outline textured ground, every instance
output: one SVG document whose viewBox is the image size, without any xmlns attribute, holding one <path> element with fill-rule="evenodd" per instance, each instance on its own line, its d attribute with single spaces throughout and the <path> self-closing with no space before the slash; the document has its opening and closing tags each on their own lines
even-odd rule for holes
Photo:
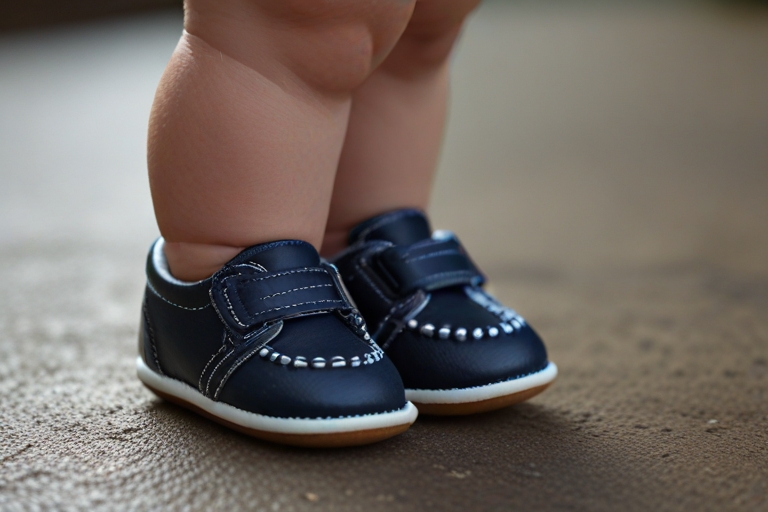
<svg viewBox="0 0 768 512">
<path fill-rule="evenodd" d="M 562 373 L 554 388 L 525 405 L 476 417 L 420 420 L 405 435 L 375 446 L 337 451 L 312 451 L 274 446 L 241 436 L 157 399 L 139 385 L 133 369 L 144 251 L 155 235 L 144 170 L 144 129 L 153 89 L 181 28 L 178 16 L 164 15 L 78 29 L 0 37 L 0 509 L 173 509 L 250 508 L 260 510 L 768 510 L 768 17 L 765 13 L 668 8 L 547 8 L 490 4 L 473 19 L 456 60 L 453 114 L 432 208 L 437 226 L 454 228 L 491 277 L 497 293 L 539 329 Z"/>
</svg>

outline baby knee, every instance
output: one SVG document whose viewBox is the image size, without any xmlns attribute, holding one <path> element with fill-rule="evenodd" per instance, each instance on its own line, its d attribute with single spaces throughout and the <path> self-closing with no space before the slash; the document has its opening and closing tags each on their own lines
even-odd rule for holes
<svg viewBox="0 0 768 512">
<path fill-rule="evenodd" d="M 227 40 L 233 51 L 240 52 L 248 65 L 265 66 L 264 61 L 276 62 L 311 87 L 331 92 L 349 91 L 361 84 L 394 46 L 410 19 L 415 0 L 187 0 L 188 22 L 195 18 L 198 24 L 222 23 L 234 26 L 222 38 Z M 205 12 L 194 17 L 194 11 L 203 12 Z"/>
<path fill-rule="evenodd" d="M 360 85 L 389 52 L 401 35 L 407 24 L 413 9 L 413 0 L 271 0 L 270 5 L 270 15 L 291 28 L 282 34 L 285 51 L 286 62 L 296 74 L 310 84 L 320 88 L 335 91 L 348 91 Z"/>
<path fill-rule="evenodd" d="M 412 73 L 432 69 L 445 63 L 449 56 L 463 24 L 470 12 L 479 4 L 480 0 L 418 0 L 412 17 L 404 32 L 395 54 L 388 64 L 393 72 Z"/>
</svg>

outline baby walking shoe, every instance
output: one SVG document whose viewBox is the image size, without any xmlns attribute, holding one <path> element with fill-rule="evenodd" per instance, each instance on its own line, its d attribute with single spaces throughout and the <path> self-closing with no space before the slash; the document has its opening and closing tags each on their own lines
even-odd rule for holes
<svg viewBox="0 0 768 512">
<path fill-rule="evenodd" d="M 557 366 L 549 361 L 542 340 L 520 315 L 498 302 L 481 287 L 485 278 L 475 266 L 454 234 L 446 231 L 431 231 L 427 217 L 418 210 L 404 209 L 374 217 L 355 227 L 349 234 L 349 246 L 332 260 L 339 269 L 351 297 L 370 326 L 373 338 L 394 363 L 404 381 L 406 398 L 415 404 L 421 413 L 439 415 L 462 415 L 494 410 L 526 400 L 541 392 L 552 383 L 557 374 Z"/>
<path fill-rule="evenodd" d="M 395 367 L 371 337 L 363 319 L 346 295 L 335 267 L 322 261 L 309 243 L 292 240 L 257 245 L 244 250 L 210 278 L 194 283 L 181 282 L 171 275 L 163 251 L 164 242 L 161 237 L 151 248 L 147 262 L 147 280 L 139 338 L 138 377 L 153 393 L 243 433 L 269 441 L 300 446 L 325 447 L 359 445 L 379 441 L 401 433 L 415 421 L 417 410 L 405 397 L 403 383 Z"/>
</svg>

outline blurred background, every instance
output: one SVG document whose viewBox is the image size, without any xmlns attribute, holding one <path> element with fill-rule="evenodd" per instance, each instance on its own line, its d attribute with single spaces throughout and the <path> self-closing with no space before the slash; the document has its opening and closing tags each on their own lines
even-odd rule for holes
<svg viewBox="0 0 768 512">
<path fill-rule="evenodd" d="M 7 0 L 0 8 L 0 30 L 11 30 L 42 26 L 101 19 L 139 12 L 166 9 L 182 10 L 182 1 L 176 0 L 71 0 L 64 3 L 53 0 Z M 592 4 L 603 5 L 640 2 L 653 3 L 654 0 L 555 0 L 549 4 L 570 4 L 579 5 Z M 701 4 L 705 3 L 732 6 L 758 6 L 767 4 L 766 0 L 690 0 L 686 3 Z M 505 0 L 517 4 L 528 2 L 534 4 L 533 0 Z M 669 3 L 656 0 L 659 5 Z M 681 0 L 673 0 L 673 3 L 681 3 Z"/>
<path fill-rule="evenodd" d="M 404 436 L 375 447 L 329 453 L 296 451 L 250 440 L 153 398 L 132 375 L 145 250 L 157 235 L 146 176 L 145 151 L 146 126 L 154 89 L 182 30 L 182 8 L 176 0 L 6 0 L 0 4 L 0 283 L 0 508 L 210 508 L 382 510 L 636 509 L 765 510 L 768 505 L 768 182 L 768 7 L 766 2 L 688 1 L 486 1 L 470 20 L 454 60 L 451 115 L 431 207 L 435 226 L 456 230 L 504 301 L 522 313 L 542 334 L 562 373 L 555 388 L 528 404 L 480 417 L 442 421 L 422 419 Z"/>
</svg>

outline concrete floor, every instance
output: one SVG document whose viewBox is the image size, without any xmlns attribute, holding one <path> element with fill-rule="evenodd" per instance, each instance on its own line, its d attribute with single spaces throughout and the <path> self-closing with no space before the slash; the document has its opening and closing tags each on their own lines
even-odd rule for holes
<svg viewBox="0 0 768 512">
<path fill-rule="evenodd" d="M 541 7 L 495 3 L 484 6 L 471 21 L 456 59 L 452 117 L 432 206 L 436 226 L 455 229 L 490 276 L 498 295 L 528 318 L 544 337 L 562 373 L 553 389 L 524 405 L 476 417 L 419 420 L 405 435 L 371 447 L 331 451 L 312 451 L 276 446 L 246 438 L 153 397 L 138 384 L 133 367 L 144 252 L 156 234 L 145 176 L 144 141 L 147 115 L 156 82 L 180 32 L 180 18 L 169 14 L 93 26 L 0 37 L 0 477 L 0 510 L 76 509 L 450 510 L 768 510 L 768 55 L 768 14 L 687 7 Z"/>
</svg>

